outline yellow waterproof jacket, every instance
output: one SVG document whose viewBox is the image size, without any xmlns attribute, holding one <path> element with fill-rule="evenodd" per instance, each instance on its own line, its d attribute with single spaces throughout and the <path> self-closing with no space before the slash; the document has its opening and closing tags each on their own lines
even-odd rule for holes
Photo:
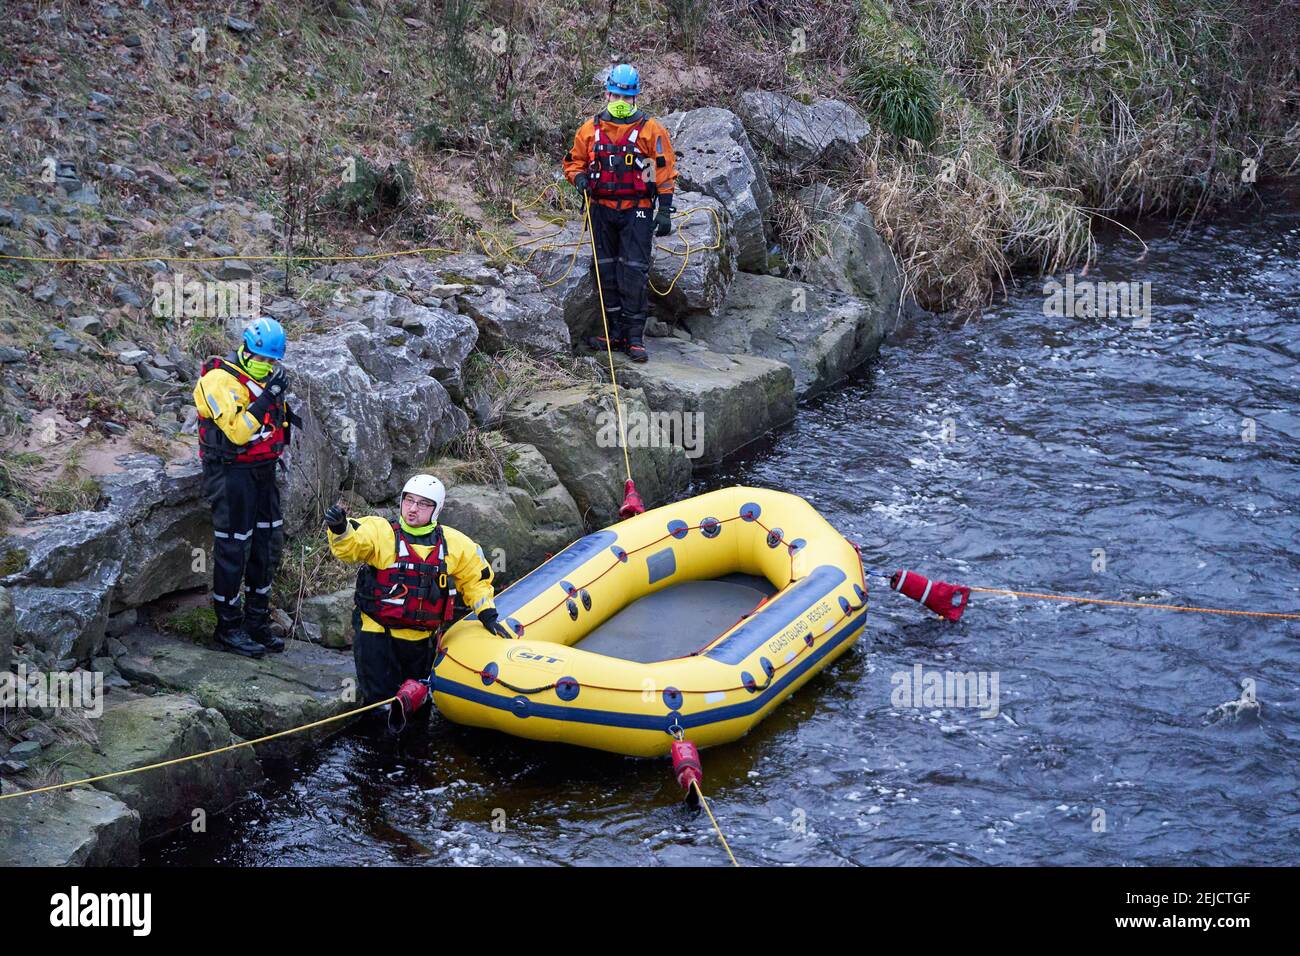
<svg viewBox="0 0 1300 956">
<path fill-rule="evenodd" d="M 494 606 L 493 597 L 492 570 L 480 547 L 466 535 L 446 525 L 441 525 L 447 551 L 446 557 L 448 573 L 454 578 L 457 589 L 469 610 L 478 613 Z M 326 530 L 332 553 L 341 560 L 352 563 L 365 563 L 381 571 L 395 564 L 397 559 L 394 530 L 389 520 L 379 516 L 349 518 L 344 532 L 339 534 Z M 419 640 L 429 637 L 431 632 L 426 630 L 395 628 L 389 631 L 396 639 Z M 384 627 L 365 613 L 361 613 L 361 626 L 364 631 L 383 633 Z M 428 557 L 434 546 L 411 543 L 410 547 L 423 559 Z"/>
<path fill-rule="evenodd" d="M 202 419 L 212 421 L 231 442 L 240 446 L 247 445 L 262 432 L 264 425 L 246 411 L 253 398 L 249 390 L 229 371 L 219 366 L 202 375 L 195 387 L 193 397 L 198 415 Z"/>
</svg>

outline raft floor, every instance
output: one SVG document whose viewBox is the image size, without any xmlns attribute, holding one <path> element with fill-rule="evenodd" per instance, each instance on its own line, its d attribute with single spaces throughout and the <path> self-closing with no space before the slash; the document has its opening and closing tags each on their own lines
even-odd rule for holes
<svg viewBox="0 0 1300 956">
<path fill-rule="evenodd" d="M 583 650 L 625 660 L 646 663 L 686 656 L 701 648 L 732 626 L 744 615 L 752 612 L 762 599 L 776 593 L 776 589 L 766 578 L 735 573 L 714 580 L 682 582 L 641 598 L 628 606 L 573 646 Z"/>
</svg>

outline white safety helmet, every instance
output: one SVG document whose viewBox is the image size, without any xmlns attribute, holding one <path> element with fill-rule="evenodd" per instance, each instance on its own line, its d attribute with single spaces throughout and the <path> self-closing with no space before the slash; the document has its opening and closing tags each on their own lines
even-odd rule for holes
<svg viewBox="0 0 1300 956">
<path fill-rule="evenodd" d="M 427 474 L 418 474 L 411 477 L 402 489 L 402 497 L 409 493 L 432 501 L 434 505 L 431 521 L 437 521 L 445 500 L 446 494 L 445 486 L 437 477 Z"/>
</svg>

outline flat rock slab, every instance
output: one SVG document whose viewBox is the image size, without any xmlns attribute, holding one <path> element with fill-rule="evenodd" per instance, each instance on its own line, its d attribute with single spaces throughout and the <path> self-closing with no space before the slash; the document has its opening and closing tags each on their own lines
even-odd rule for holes
<svg viewBox="0 0 1300 956">
<path fill-rule="evenodd" d="M 661 414 L 660 427 L 667 425 L 695 468 L 713 465 L 764 434 L 793 420 L 795 413 L 795 378 L 789 366 L 781 362 L 742 354 L 722 354 L 673 337 L 650 341 L 651 360 L 640 366 L 619 355 L 616 361 L 620 382 L 642 389 L 650 406 Z"/>
<path fill-rule="evenodd" d="M 0 802 L 0 867 L 23 866 L 137 866 L 139 861 L 140 817 L 138 813 L 107 792 L 83 787 Z"/>
<path fill-rule="evenodd" d="M 870 302 L 846 294 L 772 276 L 738 273 L 719 315 L 694 314 L 684 322 L 696 341 L 715 351 L 733 355 L 752 355 L 783 362 L 793 370 L 796 394 L 801 398 L 816 395 L 841 379 L 877 352 L 885 331 L 882 315 Z"/>
<path fill-rule="evenodd" d="M 99 739 L 96 749 L 83 744 L 70 748 L 55 747 L 53 755 L 67 781 L 146 765 L 221 748 L 237 742 L 222 714 L 186 696 L 160 694 L 109 705 L 95 724 Z M 94 786 L 110 792 L 140 814 L 140 837 L 145 840 L 193 822 L 195 810 L 202 810 L 205 816 L 219 815 L 244 795 L 245 791 L 261 782 L 264 776 L 252 748 L 243 748 L 193 761 L 103 781 Z"/>
<path fill-rule="evenodd" d="M 117 666 L 126 678 L 193 695 L 200 705 L 218 710 L 234 733 L 245 740 L 265 736 L 345 712 L 359 706 L 355 688 L 355 672 L 351 655 L 292 640 L 283 653 L 254 660 L 138 628 L 121 637 L 128 651 L 116 659 Z M 292 734 L 255 747 L 258 758 L 295 758 L 346 726 L 353 718 L 346 718 L 303 733 Z"/>
</svg>

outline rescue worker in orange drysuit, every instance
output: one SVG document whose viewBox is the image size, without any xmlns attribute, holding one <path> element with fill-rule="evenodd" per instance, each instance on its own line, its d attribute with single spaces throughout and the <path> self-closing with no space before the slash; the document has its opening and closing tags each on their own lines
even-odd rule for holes
<svg viewBox="0 0 1300 956">
<path fill-rule="evenodd" d="M 666 128 L 635 105 L 641 87 L 636 69 L 626 63 L 613 68 L 606 83 L 606 107 L 581 125 L 563 163 L 564 175 L 584 196 L 589 205 L 598 276 L 610 335 L 610 347 L 623 351 L 636 363 L 648 361 L 643 338 L 648 315 L 648 283 L 652 249 L 652 234 L 663 237 L 670 232 L 676 171 L 675 157 Z M 591 337 L 587 346 L 604 352 L 607 343 L 603 337 Z M 657 211 L 651 219 L 651 209 L 657 205 Z"/>
</svg>

